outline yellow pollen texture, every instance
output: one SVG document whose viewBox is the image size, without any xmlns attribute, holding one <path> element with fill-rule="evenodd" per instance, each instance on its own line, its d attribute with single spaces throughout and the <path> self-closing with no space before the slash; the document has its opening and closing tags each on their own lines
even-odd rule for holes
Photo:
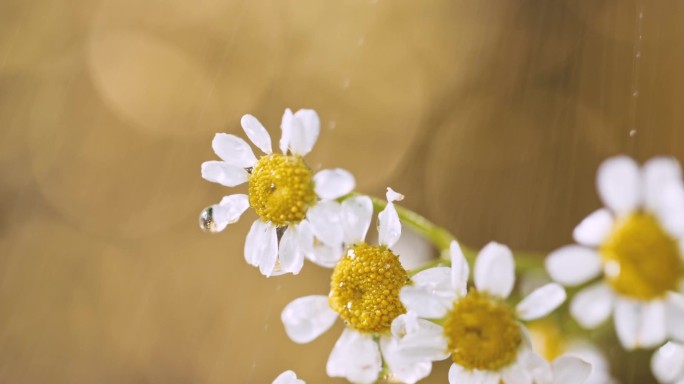
<svg viewBox="0 0 684 384">
<path fill-rule="evenodd" d="M 382 333 L 388 331 L 393 320 L 406 311 L 399 298 L 399 291 L 409 280 L 407 272 L 401 265 L 397 256 L 385 246 L 372 246 L 362 243 L 350 247 L 345 255 L 335 268 L 332 275 L 329 304 L 349 326 L 361 332 L 372 333 Z"/>
<path fill-rule="evenodd" d="M 682 262 L 677 242 L 670 235 L 665 232 L 653 215 L 642 213 L 634 213 L 625 219 L 616 223 L 612 233 L 600 248 L 604 269 L 605 277 L 616 292 L 629 297 L 642 300 L 649 300 L 663 296 L 668 291 L 676 289 L 682 269 Z"/>
<path fill-rule="evenodd" d="M 305 218 L 307 210 L 316 200 L 313 181 L 313 173 L 300 156 L 290 156 L 278 154 L 273 154 L 261 157 L 253 169 L 249 179 L 249 202 L 259 216 L 265 221 L 269 221 L 278 226 L 283 226 L 297 223 Z"/>
<path fill-rule="evenodd" d="M 454 362 L 467 369 L 490 370 L 497 370 L 514 362 L 522 339 L 520 326 L 515 317 L 512 309 L 502 300 L 471 289 L 465 297 L 457 300 L 444 325 L 444 331 L 448 341 L 448 347 Z"/>
</svg>

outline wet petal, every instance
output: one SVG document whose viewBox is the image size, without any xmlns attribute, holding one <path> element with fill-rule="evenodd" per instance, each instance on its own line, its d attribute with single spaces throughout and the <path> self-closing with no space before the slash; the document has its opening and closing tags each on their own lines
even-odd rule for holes
<svg viewBox="0 0 684 384">
<path fill-rule="evenodd" d="M 266 154 L 272 154 L 272 145 L 270 136 L 262 124 L 253 115 L 246 114 L 241 119 L 241 126 L 251 141 Z"/>
<path fill-rule="evenodd" d="M 590 364 L 574 356 L 561 356 L 552 362 L 553 384 L 579 384 L 584 383 L 590 374 L 592 369 Z"/>
<path fill-rule="evenodd" d="M 328 246 L 324 244 L 315 244 L 313 248 L 312 253 L 305 255 L 309 260 L 318 265 L 327 268 L 333 268 L 341 258 L 344 252 L 344 250 L 341 245 L 337 246 Z"/>
<path fill-rule="evenodd" d="M 281 314 L 281 319 L 288 337 L 295 342 L 301 344 L 310 342 L 315 339 L 329 329 L 334 323 L 338 316 L 329 306 L 327 296 L 319 295 L 313 295 L 298 298 L 286 305 Z"/>
<path fill-rule="evenodd" d="M 597 175 L 597 186 L 600 197 L 605 205 L 614 212 L 620 214 L 626 214 L 637 209 L 641 200 L 640 177 L 640 172 L 639 167 L 635 161 L 629 157 L 625 156 L 616 156 L 605 161 L 600 165 Z"/>
<path fill-rule="evenodd" d="M 642 181 L 644 188 L 644 204 L 650 211 L 659 211 L 662 206 L 663 198 L 662 194 L 664 185 L 673 180 L 678 181 L 682 179 L 682 175 L 681 168 L 678 161 L 673 157 L 655 157 L 646 162 L 642 169 Z"/>
<path fill-rule="evenodd" d="M 573 237 L 579 244 L 590 247 L 598 247 L 606 238 L 609 235 L 613 225 L 613 218 L 610 212 L 606 209 L 599 209 L 588 216 L 580 222 L 580 224 L 576 226 L 573 232 Z"/>
<path fill-rule="evenodd" d="M 328 169 L 319 171 L 314 177 L 315 189 L 316 194 L 322 199 L 336 199 L 352 192 L 355 186 L 355 179 L 351 173 L 341 168 L 337 168 L 335 169 Z"/>
<path fill-rule="evenodd" d="M 362 334 L 349 328 L 346 328 L 334 346 L 326 365 L 326 370 L 329 377 L 343 377 L 352 382 L 359 383 L 372 383 L 377 379 L 382 367 L 381 355 L 377 344 L 370 335 Z"/>
<path fill-rule="evenodd" d="M 581 284 L 599 275 L 602 267 L 600 257 L 596 251 L 591 249 L 576 245 L 569 245 L 560 248 L 554 251 L 547 257 L 545 262 L 547 271 L 553 280 L 567 286 L 573 286 Z"/>
<path fill-rule="evenodd" d="M 212 142 L 212 147 L 214 151 L 222 160 L 228 164 L 244 168 L 252 167 L 256 164 L 257 160 L 251 148 L 247 142 L 235 135 L 222 133 L 217 133 Z"/>
<path fill-rule="evenodd" d="M 654 354 L 651 361 L 651 368 L 652 372 L 659 382 L 664 383 L 671 383 L 676 381 L 684 376 L 684 345 L 671 342 L 668 343 L 659 348 Z"/>
<path fill-rule="evenodd" d="M 451 273 L 451 285 L 458 295 L 463 296 L 467 294 L 467 286 L 469 274 L 469 266 L 458 243 L 454 240 L 450 245 Z"/>
<path fill-rule="evenodd" d="M 347 244 L 354 244 L 363 242 L 370 226 L 373 212 L 373 208 L 371 200 L 368 196 L 354 196 L 343 201 L 341 205 L 341 217 L 344 233 L 344 242 Z"/>
<path fill-rule="evenodd" d="M 340 204 L 334 201 L 323 201 L 310 208 L 307 213 L 307 217 L 312 225 L 312 230 L 315 236 L 324 243 L 329 246 L 340 246 L 343 242 L 343 236 L 344 234 L 340 216 L 341 208 Z"/>
<path fill-rule="evenodd" d="M 668 293 L 666 300 L 666 317 L 668 332 L 669 336 L 673 339 L 680 342 L 684 342 L 684 319 L 684 296 L 678 293 Z"/>
<path fill-rule="evenodd" d="M 515 279 L 515 266 L 511 250 L 507 246 L 494 242 L 490 242 L 479 253 L 475 263 L 474 278 L 477 289 L 502 298 L 507 298 L 512 290 Z"/>
<path fill-rule="evenodd" d="M 229 187 L 233 187 L 247 182 L 249 175 L 245 169 L 238 166 L 231 165 L 221 161 L 209 161 L 202 163 L 201 170 L 202 176 L 205 180 L 223 185 Z"/>
<path fill-rule="evenodd" d="M 303 266 L 304 256 L 303 250 L 300 247 L 299 231 L 296 226 L 291 226 L 286 229 L 281 238 L 279 244 L 279 255 L 280 267 L 283 273 L 287 273 L 298 274 Z M 313 243 L 313 236 L 311 240 Z"/>
<path fill-rule="evenodd" d="M 586 288 L 576 294 L 570 304 L 570 311 L 572 315 L 582 327 L 592 329 L 604 322 L 612 313 L 615 297 L 610 287 L 604 283 L 600 282 Z"/>
<path fill-rule="evenodd" d="M 566 298 L 566 293 L 563 287 L 555 283 L 549 283 L 535 290 L 518 304 L 516 309 L 519 317 L 523 320 L 533 320 L 545 316 L 554 310 L 564 302 Z"/>
<path fill-rule="evenodd" d="M 244 251 L 246 261 L 253 266 L 258 266 L 262 274 L 268 277 L 272 275 L 276 264 L 278 253 L 277 234 L 275 226 L 269 223 L 265 223 L 257 219 L 253 224 L 246 238 Z"/>
<path fill-rule="evenodd" d="M 220 203 L 213 206 L 213 218 L 218 231 L 222 231 L 228 225 L 237 222 L 241 216 L 249 206 L 248 196 L 243 194 L 235 194 L 233 195 L 225 196 Z"/>
<path fill-rule="evenodd" d="M 389 202 L 383 211 L 378 214 L 378 221 L 379 243 L 391 248 L 399 239 L 401 235 L 401 223 L 398 215 L 393 203 Z"/>
<path fill-rule="evenodd" d="M 302 380 L 298 379 L 296 375 L 293 371 L 289 370 L 282 373 L 274 380 L 272 384 L 304 384 L 306 383 Z"/>
</svg>

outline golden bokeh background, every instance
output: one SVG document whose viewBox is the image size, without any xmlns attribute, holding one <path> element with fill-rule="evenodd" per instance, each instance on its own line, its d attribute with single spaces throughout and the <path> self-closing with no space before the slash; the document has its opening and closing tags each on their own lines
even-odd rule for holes
<svg viewBox="0 0 684 384">
<path fill-rule="evenodd" d="M 452 230 L 466 243 L 478 247 L 493 239 L 517 248 L 547 251 L 570 241 L 572 227 L 599 204 L 594 187 L 595 168 L 605 157 L 624 152 L 642 161 L 658 153 L 684 158 L 684 23 L 684 3 L 659 1 L 435 1 L 373 0 L 358 1 L 132 0 L 5 0 L 0 5 L 0 383 L 268 383 L 282 371 L 291 368 L 310 383 L 343 381 L 325 378 L 325 363 L 341 325 L 309 345 L 294 345 L 283 333 L 279 311 L 297 296 L 327 292 L 329 271 L 307 264 L 300 275 L 266 279 L 243 261 L 242 247 L 253 213 L 220 235 L 206 235 L 197 228 L 197 213 L 230 191 L 200 179 L 200 163 L 214 158 L 209 142 L 217 131 L 240 133 L 239 116 L 252 112 L 277 136 L 283 108 L 315 108 L 321 117 L 322 133 L 308 162 L 314 167 L 344 167 L 356 174 L 358 190 L 380 195 L 387 184 L 408 196 L 404 203 Z M 634 366 L 638 355 L 629 355 L 615 370 L 625 382 L 648 383 L 651 379 Z M 445 383 L 448 364 L 441 362 L 428 382 Z"/>
</svg>

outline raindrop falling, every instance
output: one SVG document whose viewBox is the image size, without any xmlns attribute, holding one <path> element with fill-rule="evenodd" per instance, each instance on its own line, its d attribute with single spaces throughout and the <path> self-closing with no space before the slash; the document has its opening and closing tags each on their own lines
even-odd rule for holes
<svg viewBox="0 0 684 384">
<path fill-rule="evenodd" d="M 213 206 L 210 206 L 202 210 L 199 217 L 199 225 L 202 230 L 206 233 L 217 233 L 219 232 L 213 216 Z"/>
<path fill-rule="evenodd" d="M 636 135 L 637 134 L 637 130 L 636 129 L 632 129 L 631 131 L 630 129 L 629 135 L 632 137 Z"/>
</svg>

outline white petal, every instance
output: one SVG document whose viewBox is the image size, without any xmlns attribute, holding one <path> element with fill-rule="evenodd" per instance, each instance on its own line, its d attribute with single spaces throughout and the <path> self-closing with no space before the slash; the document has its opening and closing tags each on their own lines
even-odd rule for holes
<svg viewBox="0 0 684 384">
<path fill-rule="evenodd" d="M 666 301 L 666 317 L 668 332 L 669 336 L 673 339 L 680 342 L 684 342 L 684 296 L 677 293 L 668 293 Z"/>
<path fill-rule="evenodd" d="M 467 286 L 469 274 L 469 266 L 458 243 L 454 240 L 450 245 L 451 273 L 451 285 L 458 295 L 463 296 L 467 293 Z"/>
<path fill-rule="evenodd" d="M 324 244 L 318 244 L 314 245 L 313 250 L 311 254 L 304 254 L 309 260 L 318 265 L 327 268 L 333 268 L 341 258 L 344 252 L 344 251 L 341 245 L 337 246 L 328 246 Z"/>
<path fill-rule="evenodd" d="M 386 198 L 388 202 L 401 201 L 404 199 L 404 195 L 395 191 L 390 187 L 388 187 L 386 193 Z"/>
<path fill-rule="evenodd" d="M 424 319 L 418 318 L 415 312 L 410 311 L 405 314 L 398 316 L 392 323 L 391 327 L 392 337 L 388 337 L 388 345 L 395 349 L 390 352 L 396 353 L 395 358 L 405 361 L 434 361 L 446 359 L 449 355 L 447 351 L 447 342 L 444 336 L 444 331 L 442 327 Z M 383 354 L 388 350 L 382 348 Z"/>
<path fill-rule="evenodd" d="M 523 320 L 533 320 L 545 316 L 562 304 L 567 297 L 564 288 L 558 284 L 554 283 L 549 283 L 535 290 L 518 304 L 516 309 L 519 317 Z"/>
<path fill-rule="evenodd" d="M 305 155 L 311 151 L 315 144 L 319 135 L 320 129 L 320 121 L 316 111 L 309 109 L 300 109 L 293 115 L 299 122 L 303 128 L 300 132 L 294 131 L 293 134 L 293 139 L 291 142 L 291 148 L 293 148 L 293 153 L 301 155 Z"/>
<path fill-rule="evenodd" d="M 373 212 L 373 207 L 371 199 L 367 196 L 354 196 L 343 201 L 341 205 L 341 217 L 344 234 L 344 242 L 347 244 L 354 244 L 363 242 L 370 226 Z"/>
<path fill-rule="evenodd" d="M 551 367 L 545 359 L 530 350 L 522 352 L 519 364 L 526 369 L 526 370 L 532 377 L 535 384 L 550 384 L 552 381 L 552 372 Z"/>
<path fill-rule="evenodd" d="M 499 374 L 494 372 L 473 370 L 467 370 L 456 364 L 452 364 L 448 376 L 450 384 L 498 384 L 501 378 Z"/>
<path fill-rule="evenodd" d="M 382 367 L 380 352 L 377 344 L 370 335 L 365 335 L 348 328 L 346 328 L 336 343 L 327 362 L 326 369 L 328 376 L 335 377 L 343 377 L 352 382 L 359 383 L 372 383 L 377 379 Z"/>
<path fill-rule="evenodd" d="M 291 226 L 286 229 L 281 238 L 279 244 L 279 258 L 281 271 L 284 273 L 291 273 L 296 275 L 300 272 L 303 265 L 304 258 L 304 254 L 299 244 L 299 232 L 296 226 Z M 310 240 L 313 242 L 313 235 Z"/>
<path fill-rule="evenodd" d="M 640 170 L 636 162 L 632 159 L 626 156 L 617 156 L 604 161 L 600 166 L 597 173 L 597 186 L 599 194 L 604 204 L 614 212 L 621 214 L 626 214 L 637 209 L 641 199 Z"/>
<path fill-rule="evenodd" d="M 315 339 L 330 328 L 334 323 L 337 318 L 337 313 L 332 310 L 329 305 L 327 296 L 319 295 L 313 295 L 298 298 L 286 305 L 281 314 L 281 319 L 288 337 L 295 342 L 302 344 L 310 342 Z"/>
<path fill-rule="evenodd" d="M 294 154 L 303 156 L 310 152 L 314 145 L 318 137 L 320 129 L 320 121 L 315 111 L 311 110 L 299 110 L 293 115 L 289 109 L 286 109 L 281 125 L 283 133 L 280 144 L 281 150 L 285 153 L 288 148 Z"/>
<path fill-rule="evenodd" d="M 405 286 L 400 292 L 400 299 L 409 311 L 415 311 L 420 316 L 426 318 L 438 319 L 444 317 L 446 313 L 452 306 L 457 294 L 451 285 L 451 270 L 447 267 L 435 267 L 420 272 L 412 277 L 413 286 Z"/>
<path fill-rule="evenodd" d="M 663 343 L 667 336 L 665 304 L 662 300 L 654 300 L 643 304 L 642 303 L 641 310 L 642 314 L 638 337 L 638 345 L 642 348 L 651 348 Z"/>
<path fill-rule="evenodd" d="M 274 380 L 272 384 L 304 384 L 306 383 L 302 380 L 298 379 L 296 375 L 293 371 L 289 370 L 282 373 Z"/>
<path fill-rule="evenodd" d="M 283 154 L 286 154 L 288 150 L 291 138 L 292 127 L 293 127 L 294 116 L 289 108 L 285 110 L 282 118 L 281 127 L 282 133 L 280 141 L 279 146 Z"/>
<path fill-rule="evenodd" d="M 231 165 L 225 162 L 219 161 L 209 161 L 202 163 L 201 170 L 202 178 L 208 181 L 230 187 L 234 187 L 247 182 L 249 176 L 246 170 L 242 167 Z"/>
<path fill-rule="evenodd" d="M 562 356 L 553 361 L 552 365 L 553 379 L 553 384 L 580 384 L 585 382 L 591 372 L 592 368 L 590 364 L 574 356 Z"/>
<path fill-rule="evenodd" d="M 378 221 L 379 243 L 391 248 L 399 239 L 401 235 L 401 223 L 397 212 L 393 203 L 389 202 L 388 203 L 384 210 L 378 214 Z"/>
<path fill-rule="evenodd" d="M 318 196 L 323 199 L 336 199 L 352 192 L 355 186 L 355 179 L 351 173 L 341 168 L 337 168 L 335 169 L 327 169 L 319 171 L 314 177 L 315 191 Z"/>
<path fill-rule="evenodd" d="M 272 154 L 272 145 L 270 136 L 262 124 L 252 115 L 246 114 L 241 119 L 241 125 L 250 140 L 260 149 L 267 154 Z"/>
<path fill-rule="evenodd" d="M 662 193 L 664 184 L 672 180 L 681 180 L 682 176 L 681 167 L 676 159 L 669 157 L 654 157 L 645 163 L 642 169 L 642 181 L 644 188 L 644 204 L 650 211 L 657 211 L 661 209 L 662 203 Z"/>
<path fill-rule="evenodd" d="M 615 327 L 618 338 L 625 349 L 630 350 L 634 349 L 638 347 L 638 338 L 641 321 L 641 315 L 640 304 L 635 301 L 622 298 L 617 298 L 615 306 L 615 311 L 614 315 Z"/>
<path fill-rule="evenodd" d="M 253 266 L 258 266 L 262 274 L 268 277 L 272 275 L 276 264 L 278 253 L 277 234 L 276 227 L 269 223 L 265 223 L 257 219 L 253 224 L 248 234 L 246 239 L 244 252 L 246 261 Z"/>
<path fill-rule="evenodd" d="M 532 378 L 528 372 L 517 365 L 514 365 L 510 367 L 502 370 L 502 381 L 506 384 L 532 384 Z"/>
<path fill-rule="evenodd" d="M 607 209 L 599 209 L 588 216 L 580 222 L 580 224 L 576 226 L 573 232 L 573 237 L 579 244 L 590 247 L 598 247 L 606 238 L 609 235 L 613 225 L 613 217 Z"/>
<path fill-rule="evenodd" d="M 222 160 L 228 164 L 245 168 L 253 167 L 256 164 L 257 160 L 252 150 L 247 142 L 235 135 L 222 133 L 217 133 L 212 142 L 212 147 L 214 151 Z"/>
<path fill-rule="evenodd" d="M 671 342 L 668 342 L 656 351 L 653 356 L 651 362 L 651 368 L 652 372 L 659 382 L 664 383 L 672 383 L 684 376 L 684 345 Z"/>
<path fill-rule="evenodd" d="M 407 310 L 416 312 L 419 316 L 430 319 L 439 319 L 443 318 L 451 307 L 454 299 L 449 300 L 448 298 L 437 296 L 433 294 L 429 291 L 423 288 L 407 286 L 400 289 L 400 300 Z"/>
<path fill-rule="evenodd" d="M 392 378 L 403 383 L 414 383 L 424 378 L 430 374 L 432 366 L 431 361 L 425 358 L 410 356 L 405 349 L 405 343 L 400 338 L 386 335 L 380 338 L 380 346 L 383 358 L 391 373 Z"/>
<path fill-rule="evenodd" d="M 512 290 L 515 280 L 515 266 L 511 250 L 507 246 L 494 242 L 489 242 L 479 253 L 475 262 L 474 277 L 475 286 L 479 290 L 488 292 L 493 295 L 503 298 L 507 298 Z"/>
<path fill-rule="evenodd" d="M 307 213 L 307 217 L 311 223 L 313 232 L 316 237 L 328 246 L 338 246 L 342 244 L 343 240 L 343 231 L 340 214 L 341 208 L 340 204 L 334 201 L 323 201 L 308 209 Z"/>
<path fill-rule="evenodd" d="M 570 311 L 572 315 L 582 327 L 592 329 L 604 322 L 610 315 L 613 308 L 615 297 L 610 287 L 603 282 L 599 282 L 582 290 L 575 295 L 570 305 Z"/>
<path fill-rule="evenodd" d="M 669 180 L 661 186 L 660 194 L 661 196 L 660 207 L 655 212 L 663 227 L 674 237 L 680 237 L 684 236 L 684 185 L 681 180 Z"/>
<path fill-rule="evenodd" d="M 244 194 L 235 194 L 233 195 L 225 196 L 218 205 L 215 205 L 213 215 L 215 223 L 219 226 L 223 226 L 224 229 L 227 225 L 236 223 L 249 206 L 248 196 Z"/>
<path fill-rule="evenodd" d="M 560 248 L 554 251 L 547 257 L 545 262 L 547 271 L 553 280 L 567 286 L 573 286 L 581 284 L 599 275 L 602 267 L 600 257 L 596 251 L 591 249 L 576 245 L 569 245 Z"/>
</svg>

